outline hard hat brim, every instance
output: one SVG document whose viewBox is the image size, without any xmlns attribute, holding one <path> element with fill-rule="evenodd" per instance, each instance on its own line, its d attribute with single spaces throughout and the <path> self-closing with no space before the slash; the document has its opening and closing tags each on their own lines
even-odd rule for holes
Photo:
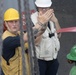
<svg viewBox="0 0 76 75">
<path fill-rule="evenodd" d="M 69 54 L 71 53 L 67 54 L 67 59 L 76 61 L 76 57 L 73 57 Z"/>
<path fill-rule="evenodd" d="M 36 4 L 37 7 L 51 7 L 51 5 L 42 5 L 44 6 Z"/>
<path fill-rule="evenodd" d="M 15 20 L 19 20 L 19 18 L 12 18 L 10 19 L 4 19 L 4 21 L 10 21 Z"/>
</svg>

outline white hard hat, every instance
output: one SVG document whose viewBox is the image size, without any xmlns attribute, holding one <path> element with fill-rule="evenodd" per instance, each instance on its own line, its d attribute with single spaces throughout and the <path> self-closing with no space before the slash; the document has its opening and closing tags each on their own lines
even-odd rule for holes
<svg viewBox="0 0 76 75">
<path fill-rule="evenodd" d="M 50 0 L 36 0 L 35 3 L 37 7 L 50 7 L 52 5 L 52 1 Z"/>
</svg>

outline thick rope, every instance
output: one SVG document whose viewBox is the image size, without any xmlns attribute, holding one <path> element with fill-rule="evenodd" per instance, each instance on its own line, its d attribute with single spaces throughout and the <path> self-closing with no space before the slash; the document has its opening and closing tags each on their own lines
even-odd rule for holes
<svg viewBox="0 0 76 75">
<path fill-rule="evenodd" d="M 31 71 L 31 75 L 39 75 L 39 67 L 38 67 L 38 62 L 36 57 L 36 52 L 35 51 L 37 51 L 35 50 L 35 44 L 34 44 L 34 36 L 33 36 L 33 30 L 32 30 L 32 26 L 34 25 L 32 23 L 30 18 L 29 0 L 24 0 L 25 19 L 26 18 L 26 28 L 27 28 L 27 32 L 28 32 L 28 43 L 29 43 L 29 56 L 30 56 L 30 59 L 29 62 L 30 62 L 30 71 Z M 33 52 L 33 55 L 32 55 L 32 52 Z M 33 55 L 34 55 L 34 56 Z M 34 58 L 33 58 L 34 57 Z"/>
<path fill-rule="evenodd" d="M 25 55 L 25 50 L 23 37 L 23 31 L 22 26 L 23 26 L 22 22 L 21 13 L 21 0 L 18 0 L 18 4 L 20 16 L 20 39 L 22 51 L 21 54 L 22 52 L 22 71 L 23 75 L 27 75 L 26 69 L 26 65 L 25 60 L 26 62 Z M 20 75 L 20 73 L 18 74 Z"/>
<path fill-rule="evenodd" d="M 2 18 L 3 14 L 2 16 L 3 10 L 3 0 L 0 0 L 0 75 L 1 75 L 1 62 L 2 50 L 2 40 L 1 37 L 2 39 L 3 27 L 3 16 Z"/>
</svg>

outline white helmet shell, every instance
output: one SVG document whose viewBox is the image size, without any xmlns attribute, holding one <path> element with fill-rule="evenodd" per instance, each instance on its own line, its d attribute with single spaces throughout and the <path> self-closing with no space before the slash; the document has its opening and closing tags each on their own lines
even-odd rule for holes
<svg viewBox="0 0 76 75">
<path fill-rule="evenodd" d="M 52 5 L 52 1 L 50 0 L 36 0 L 35 3 L 37 7 L 50 7 Z"/>
</svg>

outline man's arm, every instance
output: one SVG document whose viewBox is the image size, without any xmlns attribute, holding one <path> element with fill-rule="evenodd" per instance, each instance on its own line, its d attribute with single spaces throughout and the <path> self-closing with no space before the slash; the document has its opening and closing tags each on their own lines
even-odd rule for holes
<svg viewBox="0 0 76 75">
<path fill-rule="evenodd" d="M 56 31 L 62 28 L 60 26 L 58 20 L 55 15 L 56 14 L 52 13 L 52 16 L 50 20 L 51 21 L 55 24 L 56 30 Z M 61 37 L 61 33 L 58 33 L 58 37 L 60 38 Z"/>
</svg>

